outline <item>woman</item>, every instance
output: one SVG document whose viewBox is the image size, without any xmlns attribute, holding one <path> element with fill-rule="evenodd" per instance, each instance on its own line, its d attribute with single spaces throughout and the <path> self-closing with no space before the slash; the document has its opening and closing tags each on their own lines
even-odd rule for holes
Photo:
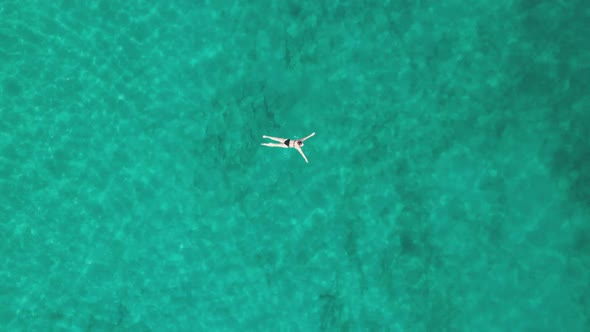
<svg viewBox="0 0 590 332">
<path fill-rule="evenodd" d="M 280 138 L 272 137 L 264 135 L 263 134 L 263 138 L 267 138 L 281 143 L 262 143 L 262 145 L 272 147 L 291 148 L 295 148 L 300 153 L 307 163 L 309 162 L 306 157 L 301 148 L 304 144 L 302 143 L 309 138 L 315 135 L 315 131 L 313 133 L 302 139 L 295 140 Z"/>
</svg>

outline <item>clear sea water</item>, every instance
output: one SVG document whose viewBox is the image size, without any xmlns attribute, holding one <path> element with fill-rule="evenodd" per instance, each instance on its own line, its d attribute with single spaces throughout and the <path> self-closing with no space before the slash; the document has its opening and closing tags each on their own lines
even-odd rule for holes
<svg viewBox="0 0 590 332">
<path fill-rule="evenodd" d="M 283 1 L 192 0 L 154 1 L 0 0 L 0 331 L 590 331 L 590 4 L 586 1 L 499 0 Z M 262 135 L 298 138 L 317 132 L 304 146 L 309 164 L 294 150 L 262 147 Z"/>
</svg>

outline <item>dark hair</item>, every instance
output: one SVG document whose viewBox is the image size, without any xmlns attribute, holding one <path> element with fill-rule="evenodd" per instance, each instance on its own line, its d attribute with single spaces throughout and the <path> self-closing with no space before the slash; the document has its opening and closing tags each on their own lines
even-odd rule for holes
<svg viewBox="0 0 590 332">
<path fill-rule="evenodd" d="M 297 141 L 298 145 L 302 145 L 303 143 L 303 142 L 299 140 Z"/>
</svg>

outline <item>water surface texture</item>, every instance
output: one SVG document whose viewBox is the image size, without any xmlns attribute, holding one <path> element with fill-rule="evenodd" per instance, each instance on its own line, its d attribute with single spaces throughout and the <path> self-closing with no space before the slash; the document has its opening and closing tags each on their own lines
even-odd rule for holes
<svg viewBox="0 0 590 332">
<path fill-rule="evenodd" d="M 479 331 L 590 331 L 590 4 L 585 0 L 556 1 L 510 0 L 273 1 L 201 0 L 149 1 L 8 0 L 0 2 L 0 331 Z M 304 146 L 309 165 L 293 150 L 262 147 L 262 135 L 296 138 L 317 132 Z"/>
</svg>

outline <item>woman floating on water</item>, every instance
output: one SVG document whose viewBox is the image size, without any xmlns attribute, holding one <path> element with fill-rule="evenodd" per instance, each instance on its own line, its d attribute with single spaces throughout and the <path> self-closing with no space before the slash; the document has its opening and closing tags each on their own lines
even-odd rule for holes
<svg viewBox="0 0 590 332">
<path fill-rule="evenodd" d="M 313 133 L 302 139 L 295 140 L 289 139 L 279 138 L 263 135 L 263 138 L 267 138 L 281 143 L 262 143 L 262 145 L 271 147 L 290 148 L 295 148 L 300 153 L 307 163 L 309 162 L 306 157 L 301 148 L 304 144 L 302 143 L 309 138 L 315 135 L 315 131 Z"/>
</svg>

